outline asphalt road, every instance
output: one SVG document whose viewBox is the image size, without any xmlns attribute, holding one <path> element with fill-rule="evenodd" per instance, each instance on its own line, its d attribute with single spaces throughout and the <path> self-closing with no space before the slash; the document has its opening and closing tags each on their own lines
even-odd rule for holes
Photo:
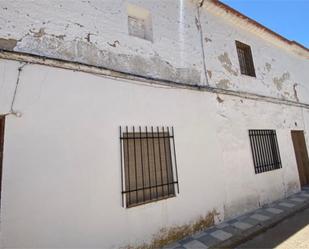
<svg viewBox="0 0 309 249">
<path fill-rule="evenodd" d="M 288 249 L 309 249 L 309 207 L 307 209 L 301 212 L 297 213 L 293 216 L 283 221 L 274 227 L 259 235 L 251 240 L 247 241 L 246 243 L 242 244 L 237 247 L 238 249 L 247 248 L 265 248 Z"/>
</svg>

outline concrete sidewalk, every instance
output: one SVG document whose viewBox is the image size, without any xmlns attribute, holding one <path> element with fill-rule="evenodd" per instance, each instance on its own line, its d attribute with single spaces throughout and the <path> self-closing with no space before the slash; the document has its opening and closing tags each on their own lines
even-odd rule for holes
<svg viewBox="0 0 309 249">
<path fill-rule="evenodd" d="M 309 188 L 305 187 L 302 191 L 282 200 L 280 200 L 251 212 L 219 224 L 206 230 L 185 238 L 179 241 L 164 247 L 164 249 L 175 249 L 190 248 L 194 249 L 217 248 L 232 248 L 248 240 L 274 226 L 283 220 L 302 210 L 309 207 Z"/>
</svg>

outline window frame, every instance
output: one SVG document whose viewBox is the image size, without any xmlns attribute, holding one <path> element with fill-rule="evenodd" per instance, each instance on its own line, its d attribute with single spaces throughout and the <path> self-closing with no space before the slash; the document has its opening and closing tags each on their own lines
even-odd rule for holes
<svg viewBox="0 0 309 249">
<path fill-rule="evenodd" d="M 253 162 L 255 173 L 256 174 L 272 171 L 282 168 L 282 163 L 281 159 L 279 146 L 277 138 L 276 130 L 258 129 L 249 129 L 248 131 Z"/>
<path fill-rule="evenodd" d="M 178 176 L 176 154 L 174 135 L 174 127 L 155 127 L 151 126 L 149 130 L 147 126 L 142 130 L 141 126 L 135 128 L 134 126 L 130 129 L 126 125 L 124 129 L 120 126 L 120 143 L 121 165 L 121 182 L 122 206 L 128 208 L 146 204 L 169 198 L 175 197 L 179 192 Z"/>
<path fill-rule="evenodd" d="M 250 46 L 237 40 L 235 40 L 236 50 L 237 52 L 239 65 L 240 71 L 242 75 L 246 75 L 252 77 L 256 77 L 255 68 L 253 58 L 252 51 Z"/>
</svg>

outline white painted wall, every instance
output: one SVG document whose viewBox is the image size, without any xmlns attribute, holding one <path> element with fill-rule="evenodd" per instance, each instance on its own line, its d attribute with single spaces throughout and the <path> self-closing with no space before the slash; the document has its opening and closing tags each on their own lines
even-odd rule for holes
<svg viewBox="0 0 309 249">
<path fill-rule="evenodd" d="M 122 246 L 149 243 L 161 228 L 168 228 L 189 223 L 215 209 L 219 212 L 218 221 L 231 217 L 295 192 L 299 190 L 299 181 L 290 130 L 296 129 L 305 130 L 308 141 L 309 110 L 288 105 L 243 99 L 220 94 L 221 104 L 214 93 L 153 85 L 134 81 L 129 81 L 38 65 L 25 65 L 21 71 L 14 106 L 12 104 L 19 68 L 23 63 L 0 59 L 0 116 L 13 110 L 22 113 L 21 118 L 10 114 L 6 118 L 3 187 L 1 213 L 1 239 L 3 248 L 117 248 Z M 199 32 L 196 25 L 196 1 L 93 1 L 42 1 L 0 0 L 0 48 L 106 67 L 124 72 L 181 83 L 206 85 Z M 205 58 L 210 86 L 225 89 L 259 94 L 289 100 L 309 103 L 308 74 L 309 63 L 305 56 L 295 53 L 273 38 L 260 35 L 247 25 L 242 25 L 229 15 L 221 15 L 206 4 L 201 10 L 201 20 Z M 119 135 L 119 125 L 170 125 L 175 127 L 175 133 L 180 189 L 180 194 L 175 198 L 127 209 L 121 207 L 121 193 Z M 256 175 L 254 171 L 247 129 L 265 129 L 276 129 L 283 167 L 278 170 Z M 129 36 L 127 24 L 127 4 L 137 5 L 150 11 L 153 27 L 153 42 Z M 235 39 L 251 45 L 257 78 L 240 75 L 235 44 Z M 279 88 L 274 82 L 288 72 Z M 218 58 L 230 58 L 224 64 Z M 296 84 L 297 98 L 292 87 Z"/>
<path fill-rule="evenodd" d="M 114 248 L 127 245 L 137 245 L 150 242 L 153 236 L 161 229 L 189 223 L 215 209 L 219 212 L 218 220 L 222 220 L 300 190 L 296 163 L 290 133 L 291 129 L 306 129 L 300 108 L 242 99 L 225 95 L 219 95 L 223 102 L 219 104 L 215 94 L 204 92 L 143 84 L 141 82 L 109 79 L 101 76 L 37 65 L 25 65 L 20 75 L 20 82 L 13 108 L 23 114 L 20 118 L 10 114 L 6 118 L 3 185 L 1 215 L 2 247 L 7 248 Z M 128 209 L 121 207 L 121 190 L 119 136 L 119 125 L 173 125 L 175 129 L 176 148 L 180 188 L 180 193 L 177 197 Z M 255 175 L 251 154 L 248 133 L 250 128 L 259 129 L 276 129 L 283 166 L 282 169 Z M 2 79 L 0 84 L 5 91 L 1 96 L 10 96 L 16 82 L 19 63 L 1 59 L 0 72 L 4 67 L 7 72 L 16 72 Z M 10 99 L 1 99 L 1 105 L 10 107 Z M 0 113 L 6 113 L 8 108 L 4 108 Z"/>
</svg>

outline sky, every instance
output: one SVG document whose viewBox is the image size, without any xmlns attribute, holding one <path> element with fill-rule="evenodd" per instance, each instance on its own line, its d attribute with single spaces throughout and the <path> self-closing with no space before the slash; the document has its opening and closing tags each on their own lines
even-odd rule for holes
<svg viewBox="0 0 309 249">
<path fill-rule="evenodd" d="M 220 0 L 224 3 L 253 19 L 290 40 L 294 40 L 309 48 L 309 0 Z"/>
</svg>

